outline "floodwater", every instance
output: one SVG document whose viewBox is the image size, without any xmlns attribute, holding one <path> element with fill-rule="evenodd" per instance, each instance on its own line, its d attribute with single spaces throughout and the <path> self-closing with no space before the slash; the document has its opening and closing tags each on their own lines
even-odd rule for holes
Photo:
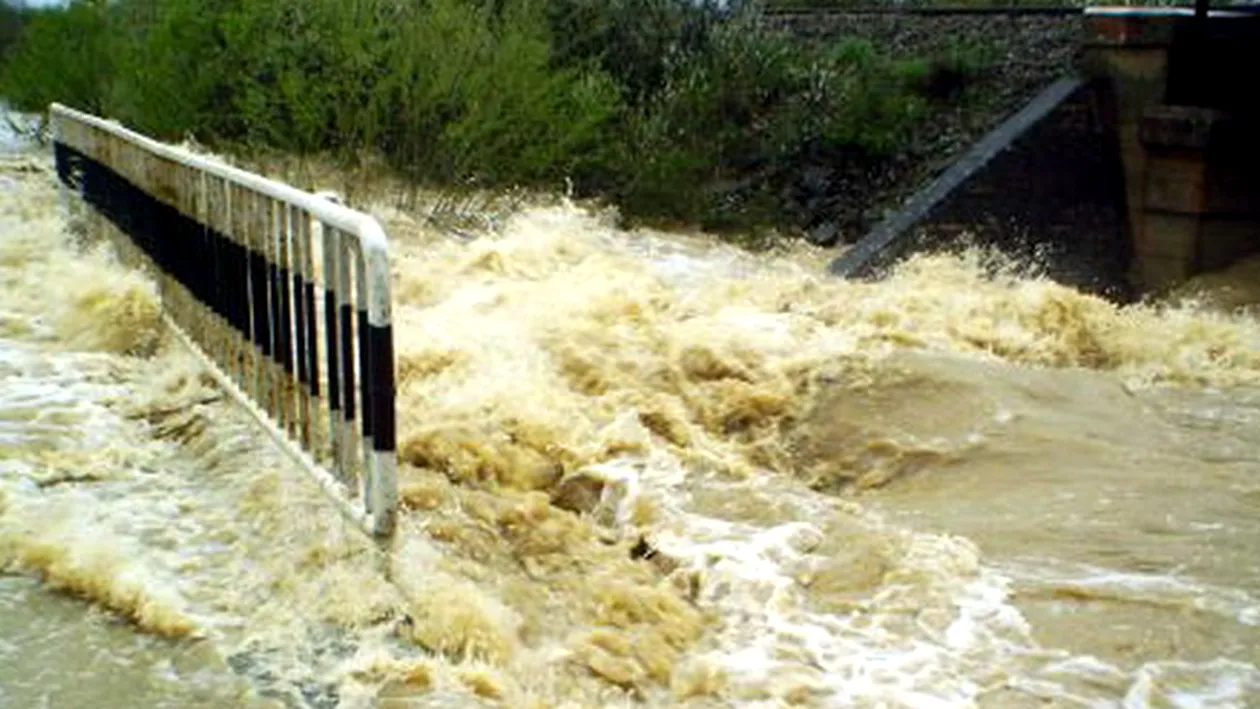
<svg viewBox="0 0 1260 709">
<path fill-rule="evenodd" d="M 1260 324 L 1244 310 L 1226 310 L 1210 295 L 1231 287 L 1228 308 L 1248 306 L 1223 275 L 1167 306 L 1119 307 L 1010 269 L 977 255 L 916 259 L 881 283 L 839 283 L 822 275 L 823 255 L 806 251 L 752 257 L 703 238 L 617 230 L 609 217 L 564 204 L 526 208 L 472 242 L 454 240 L 385 205 L 374 208 L 394 240 L 402 493 L 406 509 L 396 539 L 382 549 L 350 528 L 162 331 L 156 290 L 115 263 L 108 246 L 75 242 L 64 233 L 48 159 L 24 154 L 0 158 L 0 706 L 476 707 L 1260 707 Z"/>
</svg>

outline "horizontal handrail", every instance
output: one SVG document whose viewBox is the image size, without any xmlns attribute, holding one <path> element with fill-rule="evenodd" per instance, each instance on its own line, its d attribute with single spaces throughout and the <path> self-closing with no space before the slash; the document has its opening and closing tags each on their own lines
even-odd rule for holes
<svg viewBox="0 0 1260 709">
<path fill-rule="evenodd" d="M 223 178 L 251 190 L 304 209 L 326 224 L 357 235 L 367 249 L 387 250 L 387 238 L 382 228 L 372 217 L 306 191 L 158 141 L 130 130 L 115 122 L 81 112 L 54 102 L 50 109 L 51 114 L 69 117 L 124 139 L 147 151 L 203 172 Z"/>
</svg>

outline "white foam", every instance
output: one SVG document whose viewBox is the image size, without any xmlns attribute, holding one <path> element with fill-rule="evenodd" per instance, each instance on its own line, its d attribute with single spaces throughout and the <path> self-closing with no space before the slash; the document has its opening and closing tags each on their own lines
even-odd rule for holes
<svg viewBox="0 0 1260 709">
<path fill-rule="evenodd" d="M 1155 604 L 1182 605 L 1186 600 L 1196 610 L 1229 618 L 1246 626 L 1260 626 L 1260 600 L 1242 589 L 1222 588 L 1170 574 L 1159 574 L 1122 571 L 1085 564 L 1040 560 L 1006 564 L 1003 569 L 1017 578 L 1041 584 L 1082 589 L 1095 596 L 1129 600 L 1139 600 Z"/>
<path fill-rule="evenodd" d="M 1255 706 L 1254 702 L 1260 697 L 1260 670 L 1250 664 L 1222 659 L 1201 663 L 1179 662 L 1160 662 L 1143 665 L 1137 672 L 1133 685 L 1125 695 L 1122 703 L 1123 709 L 1244 709 Z"/>
<path fill-rule="evenodd" d="M 659 477 L 648 485 L 639 476 L 651 466 L 623 464 L 601 466 L 601 475 L 618 481 L 616 497 L 623 510 L 648 489 L 667 501 L 666 520 L 654 528 L 650 538 L 658 550 L 683 564 L 680 573 L 695 575 L 700 581 L 698 604 L 719 614 L 724 624 L 713 647 L 702 654 L 705 660 L 723 669 L 742 706 L 779 706 L 784 698 L 810 694 L 818 706 L 970 707 L 1015 646 L 1027 643 L 1027 624 L 1009 602 L 1006 579 L 981 564 L 975 546 L 958 538 L 898 533 L 907 542 L 892 579 L 850 615 L 812 611 L 800 580 L 826 559 L 814 553 L 825 540 L 819 526 L 803 521 L 764 526 L 706 517 L 686 510 L 685 495 L 666 493 L 658 485 L 678 482 L 678 476 Z M 932 610 L 931 616 L 904 623 L 916 610 Z M 889 533 L 872 528 L 871 534 Z"/>
</svg>

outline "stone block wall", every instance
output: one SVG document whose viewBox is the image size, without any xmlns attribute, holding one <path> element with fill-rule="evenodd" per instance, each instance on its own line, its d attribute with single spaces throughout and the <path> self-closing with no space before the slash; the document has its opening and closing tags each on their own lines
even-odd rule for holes
<svg viewBox="0 0 1260 709">
<path fill-rule="evenodd" d="M 1201 20 L 1184 14 L 1155 11 L 1101 12 L 1087 16 L 1084 23 L 1085 71 L 1095 77 L 1106 106 L 1104 116 L 1108 128 L 1116 137 L 1125 175 L 1125 196 L 1133 255 L 1132 283 L 1138 291 L 1159 293 L 1198 274 L 1225 268 L 1241 258 L 1260 251 L 1260 116 L 1254 96 L 1256 81 L 1250 68 L 1260 65 L 1260 17 L 1221 12 Z"/>
</svg>

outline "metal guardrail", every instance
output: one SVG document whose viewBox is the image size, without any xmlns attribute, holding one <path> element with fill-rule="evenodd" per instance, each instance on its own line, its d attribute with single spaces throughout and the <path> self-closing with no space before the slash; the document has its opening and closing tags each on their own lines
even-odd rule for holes
<svg viewBox="0 0 1260 709">
<path fill-rule="evenodd" d="M 391 535 L 397 508 L 395 395 L 389 262 L 386 235 L 373 218 L 305 191 L 161 143 L 100 118 L 53 103 L 50 110 L 57 170 L 65 191 L 77 193 L 92 211 L 110 223 L 123 260 L 151 270 L 163 298 L 164 319 L 221 384 L 337 503 L 340 510 L 374 536 Z"/>
</svg>

